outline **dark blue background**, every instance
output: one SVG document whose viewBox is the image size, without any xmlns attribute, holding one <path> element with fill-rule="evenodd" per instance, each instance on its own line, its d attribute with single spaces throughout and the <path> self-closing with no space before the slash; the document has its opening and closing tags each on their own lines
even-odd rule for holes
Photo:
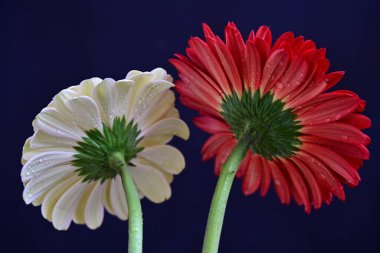
<svg viewBox="0 0 380 253">
<path fill-rule="evenodd" d="M 40 215 L 40 208 L 25 205 L 21 196 L 23 187 L 19 177 L 21 149 L 25 139 L 32 134 L 31 123 L 34 117 L 51 99 L 61 89 L 78 84 L 81 80 L 95 76 L 122 79 L 130 69 L 150 70 L 158 65 L 177 75 L 168 60 L 175 52 L 184 52 L 187 40 L 192 35 L 201 35 L 201 22 L 206 22 L 220 35 L 227 21 L 235 21 L 244 35 L 263 24 L 269 25 L 275 37 L 289 30 L 315 40 L 320 47 L 326 47 L 332 70 L 346 70 L 346 75 L 339 87 L 357 92 L 368 101 L 366 113 L 373 119 L 373 127 L 366 132 L 374 139 L 371 147 L 372 159 L 365 164 L 361 171 L 362 181 L 357 189 L 348 189 L 346 203 L 334 200 L 331 206 L 326 206 L 310 215 L 305 214 L 302 208 L 295 205 L 285 206 L 280 204 L 272 189 L 267 197 L 263 198 L 257 195 L 246 197 L 240 191 L 241 181 L 235 182 L 232 190 L 222 237 L 220 253 L 286 252 L 380 252 L 380 176 L 377 138 L 379 133 L 376 129 L 379 118 L 379 53 L 380 9 L 377 1 L 267 1 L 233 1 L 229 2 L 189 1 L 120 1 L 116 2 L 74 1 L 49 1 L 2 1 L 0 5 L 1 49 L 0 55 L 1 67 L 1 179 L 1 239 L 0 248 L 2 252 L 127 252 L 127 223 L 107 214 L 100 229 L 92 232 L 84 226 L 72 225 L 68 232 L 58 232 Z M 208 136 L 193 126 L 191 119 L 197 114 L 178 104 L 183 118 L 191 127 L 191 139 L 187 142 L 175 139 L 174 144 L 182 150 L 187 160 L 187 169 L 174 179 L 172 198 L 164 204 L 156 205 L 144 200 L 143 204 L 145 233 L 144 242 L 145 252 L 185 253 L 200 252 L 209 206 L 216 180 L 213 174 L 213 162 L 200 162 L 200 148 Z"/>
</svg>

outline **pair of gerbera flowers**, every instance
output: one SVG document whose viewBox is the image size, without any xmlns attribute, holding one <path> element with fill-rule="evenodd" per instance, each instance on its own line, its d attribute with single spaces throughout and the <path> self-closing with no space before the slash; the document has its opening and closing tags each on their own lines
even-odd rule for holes
<svg viewBox="0 0 380 253">
<path fill-rule="evenodd" d="M 225 42 L 217 36 L 204 24 L 205 40 L 195 37 L 190 39 L 186 52 L 187 56 L 179 55 L 170 60 L 179 72 L 179 78 L 175 87 L 183 104 L 198 111 L 200 116 L 194 119 L 195 125 L 212 135 L 205 143 L 202 150 L 204 160 L 215 158 L 215 174 L 220 175 L 211 206 L 204 244 L 203 252 L 217 252 L 226 203 L 232 182 L 235 176 L 242 178 L 243 193 L 248 195 L 258 191 L 265 196 L 272 182 L 281 202 L 289 204 L 291 197 L 309 213 L 313 206 L 316 210 L 324 203 L 330 204 L 333 195 L 344 201 L 345 197 L 342 185 L 355 186 L 361 181 L 357 171 L 370 154 L 366 147 L 371 139 L 360 130 L 371 126 L 371 120 L 362 114 L 366 103 L 353 92 L 342 90 L 325 92 L 341 80 L 343 72 L 327 73 L 329 62 L 325 56 L 325 49 L 317 49 L 313 41 L 294 36 L 291 32 L 284 33 L 273 44 L 269 27 L 262 26 L 244 42 L 240 33 L 233 23 L 229 23 L 225 29 Z M 142 224 L 140 199 L 144 197 L 157 204 L 171 197 L 170 185 L 174 175 L 179 173 L 185 168 L 185 159 L 179 150 L 167 144 L 175 135 L 186 140 L 189 136 L 188 126 L 179 118 L 179 113 L 175 108 L 172 78 L 163 69 L 157 68 L 150 72 L 130 71 L 124 80 L 91 78 L 58 93 L 50 104 L 39 113 L 33 123 L 34 133 L 26 142 L 23 149 L 21 178 L 25 186 L 23 197 L 27 204 L 41 205 L 42 213 L 59 230 L 66 230 L 71 223 L 85 224 L 92 229 L 99 227 L 103 221 L 104 209 L 123 220 L 129 219 L 129 252 L 142 252 Z"/>
</svg>

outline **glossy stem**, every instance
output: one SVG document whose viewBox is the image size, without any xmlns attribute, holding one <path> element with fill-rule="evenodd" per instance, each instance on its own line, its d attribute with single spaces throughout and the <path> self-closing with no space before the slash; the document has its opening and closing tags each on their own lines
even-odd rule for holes
<svg viewBox="0 0 380 253">
<path fill-rule="evenodd" d="M 113 156 L 112 162 L 118 170 L 122 177 L 122 182 L 125 194 L 128 207 L 129 218 L 129 232 L 128 253 L 142 253 L 143 233 L 143 226 L 142 211 L 139 196 L 134 182 L 127 164 L 122 154 L 120 153 L 115 153 Z"/>
<path fill-rule="evenodd" d="M 217 253 L 218 251 L 219 244 L 221 233 L 225 212 L 226 207 L 231 187 L 236 174 L 238 168 L 241 162 L 244 158 L 248 150 L 251 143 L 252 139 L 251 135 L 249 131 L 245 131 L 232 152 L 222 167 L 221 173 L 218 180 L 213 197 L 209 213 L 208 220 L 203 245 L 202 253 Z"/>
</svg>

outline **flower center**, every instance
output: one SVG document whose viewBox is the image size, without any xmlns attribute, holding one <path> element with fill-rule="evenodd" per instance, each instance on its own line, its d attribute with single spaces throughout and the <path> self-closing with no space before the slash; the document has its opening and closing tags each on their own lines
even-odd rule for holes
<svg viewBox="0 0 380 253">
<path fill-rule="evenodd" d="M 231 128 L 231 130 L 237 139 L 241 139 L 243 132 L 248 132 L 252 140 L 251 148 L 252 152 L 259 154 L 266 158 L 271 160 L 274 156 L 285 157 L 290 157 L 298 148 L 301 143 L 298 137 L 300 135 L 299 130 L 302 127 L 296 119 L 296 114 L 290 109 L 284 109 L 285 103 L 279 100 L 274 100 L 273 94 L 268 93 L 263 96 L 257 90 L 253 95 L 250 89 L 249 91 L 243 91 L 241 98 L 235 92 L 231 95 L 227 95 L 223 98 L 221 106 L 222 110 L 221 113 L 224 118 Z"/>
<path fill-rule="evenodd" d="M 109 178 L 113 178 L 119 173 L 120 166 L 115 163 L 114 154 L 122 154 L 127 164 L 138 154 L 143 148 L 137 146 L 140 140 L 138 136 L 140 132 L 137 125 L 133 120 L 126 124 L 125 117 L 121 118 L 116 117 L 111 128 L 103 123 L 103 130 L 102 132 L 97 129 L 86 131 L 86 136 L 82 137 L 82 140 L 78 142 L 76 147 L 73 148 L 78 152 L 74 155 L 75 159 L 72 161 L 72 165 L 78 167 L 77 172 L 83 177 L 83 181 L 101 180 L 102 182 Z"/>
</svg>

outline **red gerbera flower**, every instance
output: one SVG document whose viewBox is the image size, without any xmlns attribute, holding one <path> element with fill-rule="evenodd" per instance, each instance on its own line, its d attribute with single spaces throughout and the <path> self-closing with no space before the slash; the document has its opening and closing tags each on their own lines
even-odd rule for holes
<svg viewBox="0 0 380 253">
<path fill-rule="evenodd" d="M 225 42 L 213 33 L 207 25 L 203 25 L 205 41 L 197 37 L 191 38 L 185 56 L 177 54 L 177 59 L 171 59 L 171 63 L 178 69 L 180 78 L 176 85 L 182 103 L 190 108 L 197 110 L 201 115 L 193 120 L 198 127 L 212 135 L 205 143 L 202 150 L 204 161 L 215 157 L 215 173 L 219 174 L 222 166 L 236 145 L 238 140 L 248 131 L 251 138 L 249 149 L 239 167 L 236 175 L 242 179 L 242 187 L 244 194 L 248 195 L 260 190 L 261 195 L 266 195 L 272 181 L 281 202 L 288 204 L 292 196 L 298 205 L 304 205 L 306 212 L 310 213 L 312 205 L 316 210 L 324 203 L 330 204 L 333 195 L 342 200 L 346 199 L 342 185 L 357 186 L 360 180 L 358 170 L 364 160 L 369 158 L 369 152 L 366 147 L 370 142 L 370 138 L 361 131 L 371 125 L 370 119 L 359 113 L 364 110 L 365 103 L 356 93 L 344 90 L 325 92 L 340 81 L 344 74 L 342 71 L 327 73 L 329 62 L 325 56 L 325 49 L 318 49 L 313 41 L 294 36 L 291 32 L 284 33 L 272 45 L 272 37 L 269 28 L 265 26 L 260 27 L 255 34 L 252 30 L 245 43 L 235 24 L 229 23 L 225 29 Z"/>
</svg>

